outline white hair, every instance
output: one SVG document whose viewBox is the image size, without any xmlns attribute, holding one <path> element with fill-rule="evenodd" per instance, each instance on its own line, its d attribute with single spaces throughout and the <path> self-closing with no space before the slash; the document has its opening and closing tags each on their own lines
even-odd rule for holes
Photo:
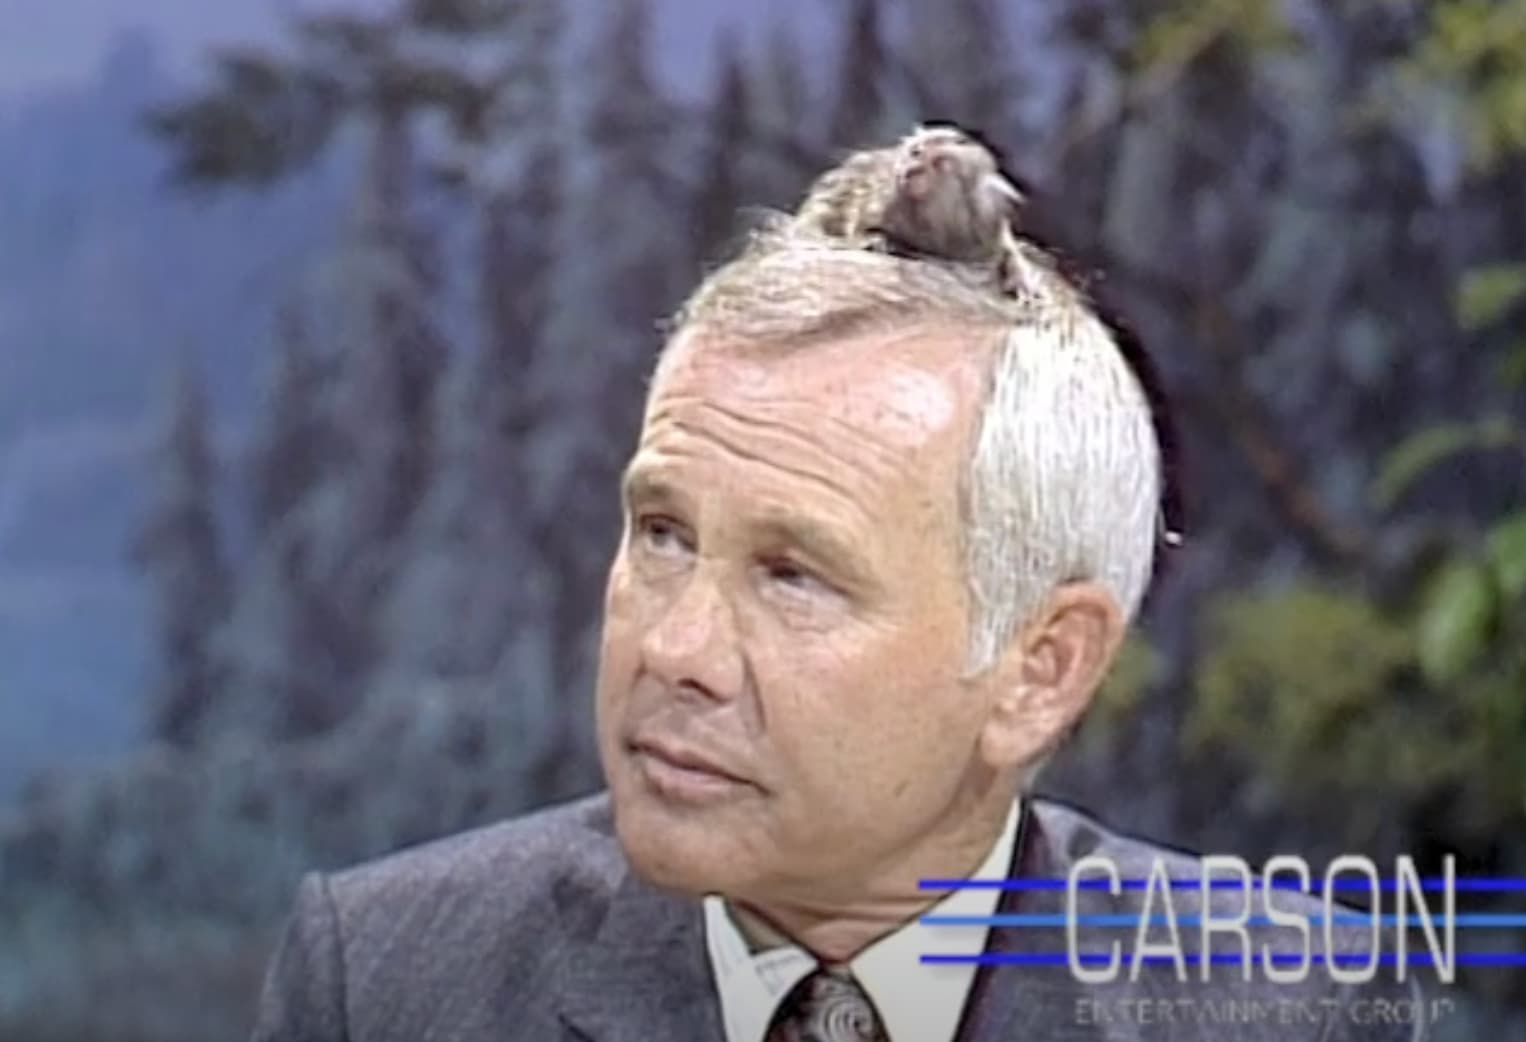
<svg viewBox="0 0 1526 1042">
<path fill-rule="evenodd" d="M 1107 328 L 1088 309 L 1065 305 L 1039 308 L 1031 320 L 1015 323 L 1004 335 L 996 357 L 965 484 L 967 582 L 974 602 L 969 666 L 978 671 L 993 663 L 1016 631 L 1061 582 L 1095 580 L 1110 591 L 1128 620 L 1135 616 L 1152 572 L 1161 498 L 1160 452 L 1146 396 Z"/>
<path fill-rule="evenodd" d="M 777 228 L 758 235 L 750 249 L 706 279 L 679 312 L 676 330 L 700 327 L 733 341 L 790 348 L 876 329 L 904 328 L 918 322 L 953 330 L 967 329 L 978 346 L 997 344 L 970 459 L 959 489 L 965 576 L 973 610 L 967 668 L 976 674 L 993 664 L 1012 638 L 1060 584 L 1095 580 L 1111 593 L 1127 620 L 1135 616 L 1152 572 L 1162 495 L 1162 463 L 1148 398 L 1111 333 L 1078 291 L 1034 250 L 1024 251 L 1026 292 L 1014 297 L 998 294 L 985 277 L 965 266 L 926 259 L 908 259 L 851 247 L 834 240 Z"/>
</svg>

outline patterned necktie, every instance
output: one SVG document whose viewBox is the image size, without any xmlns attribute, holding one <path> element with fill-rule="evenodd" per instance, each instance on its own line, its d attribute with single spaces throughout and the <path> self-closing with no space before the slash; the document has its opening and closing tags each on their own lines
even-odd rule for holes
<svg viewBox="0 0 1526 1042">
<path fill-rule="evenodd" d="M 845 966 L 824 966 L 803 979 L 784 998 L 775 1014 L 764 1042 L 889 1042 L 884 1027 L 870 999 Z"/>
</svg>

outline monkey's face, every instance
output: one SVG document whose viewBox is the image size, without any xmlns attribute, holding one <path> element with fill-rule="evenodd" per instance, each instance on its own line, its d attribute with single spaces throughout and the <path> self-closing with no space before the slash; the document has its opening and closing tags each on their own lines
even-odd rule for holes
<svg viewBox="0 0 1526 1042">
<path fill-rule="evenodd" d="M 920 130 L 909 137 L 900 145 L 896 174 L 900 191 L 911 199 L 928 199 L 938 194 L 968 193 L 984 178 L 999 173 L 995 160 L 986 148 L 957 129 L 941 127 Z"/>
<path fill-rule="evenodd" d="M 1001 176 L 994 156 L 979 142 L 952 127 L 919 130 L 900 144 L 895 161 L 895 196 L 885 212 L 883 232 L 900 245 L 930 256 L 959 261 L 992 261 L 999 255 L 1009 223 L 1020 200 L 1015 188 Z"/>
</svg>

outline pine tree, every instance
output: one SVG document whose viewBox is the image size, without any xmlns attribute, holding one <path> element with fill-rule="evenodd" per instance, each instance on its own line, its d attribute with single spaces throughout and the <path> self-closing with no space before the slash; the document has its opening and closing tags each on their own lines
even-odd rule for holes
<svg viewBox="0 0 1526 1042">
<path fill-rule="evenodd" d="M 333 394 L 336 375 L 333 356 L 313 343 L 311 324 L 301 307 L 292 303 L 281 312 L 271 378 L 260 404 L 259 421 L 247 462 L 255 553 L 240 577 L 231 616 L 219 639 L 220 654 L 227 665 L 227 695 L 219 709 L 216 730 L 281 741 L 319 733 L 338 723 L 348 709 L 336 697 L 347 688 L 334 666 L 349 659 L 343 642 L 351 638 L 338 591 L 326 582 L 316 554 L 326 503 L 333 499 L 336 439 Z"/>
<path fill-rule="evenodd" d="M 432 243 L 410 210 L 410 179 L 414 166 L 411 143 L 402 112 L 390 109 L 379 112 L 351 239 L 336 269 L 339 366 L 335 426 L 344 468 L 338 475 L 345 502 L 331 534 L 338 566 L 334 579 L 352 590 L 358 623 L 369 614 L 376 597 L 382 594 L 395 563 L 397 541 L 405 533 L 424 494 L 434 450 L 434 398 L 449 352 L 434 318 L 438 271 Z"/>
<path fill-rule="evenodd" d="M 486 86 L 489 97 L 484 107 L 495 116 L 479 141 L 479 168 L 473 181 L 481 214 L 477 296 L 487 371 L 482 375 L 505 395 L 504 413 L 488 420 L 521 441 L 536 421 L 529 400 L 530 381 L 523 377 L 539 368 L 555 256 L 553 233 L 562 203 L 561 188 L 566 169 L 561 144 L 563 106 L 559 97 L 555 61 L 564 29 L 561 14 L 553 3 L 509 7 L 494 33 L 510 43 L 502 69 Z"/>
<path fill-rule="evenodd" d="M 437 462 L 428 496 L 408 541 L 405 569 L 387 607 L 387 660 L 377 690 L 385 700 L 418 700 L 421 691 L 440 696 L 489 741 L 504 727 L 514 749 L 493 751 L 510 805 L 534 805 L 554 796 L 529 777 L 551 714 L 568 709 L 556 696 L 551 669 L 555 591 L 544 556 L 535 549 L 542 518 L 555 513 L 544 490 L 552 478 L 534 473 L 532 443 L 542 429 L 569 420 L 566 411 L 547 408 L 541 371 L 557 361 L 547 356 L 545 335 L 562 180 L 561 110 L 554 61 L 563 25 L 553 5 L 504 5 L 492 23 L 471 25 L 468 39 L 448 40 L 441 53 L 457 54 L 470 46 L 495 58 L 457 76 L 448 107 L 453 137 L 437 169 L 478 220 L 474 264 L 477 343 L 457 357 L 442 387 Z"/>
<path fill-rule="evenodd" d="M 922 119 L 951 120 L 979 132 L 995 142 L 1013 139 L 1016 103 L 1025 97 L 1011 62 L 1010 29 L 1003 22 L 1001 8 L 994 0 L 948 0 L 935 5 L 912 5 L 909 11 L 907 60 L 917 86 Z"/>
<path fill-rule="evenodd" d="M 269 538 L 282 519 L 293 513 L 317 484 L 331 462 L 333 436 L 331 415 L 326 414 L 327 368 L 312 344 L 307 321 L 296 305 L 283 308 L 278 320 L 278 341 L 271 381 L 260 403 L 263 426 L 254 443 L 250 470 L 252 535 L 257 544 Z"/>
<path fill-rule="evenodd" d="M 228 666 L 227 694 L 217 708 L 215 731 L 281 743 L 329 732 L 351 714 L 352 668 L 363 650 L 353 645 L 357 632 L 346 617 L 343 599 L 323 578 L 326 572 L 320 551 L 327 513 L 324 505 L 333 487 L 320 484 L 266 534 L 240 578 L 234 609 L 217 645 Z"/>
<path fill-rule="evenodd" d="M 329 284 L 323 340 L 335 353 L 338 378 L 331 401 L 333 466 L 322 489 L 300 505 L 304 520 L 299 549 L 288 531 L 266 557 L 281 561 L 269 576 L 311 567 L 300 583 L 319 596 L 327 644 L 322 711 L 301 711 L 308 721 L 341 719 L 360 699 L 379 649 L 378 617 L 398 565 L 402 541 L 424 496 L 434 449 L 433 404 L 447 349 L 433 317 L 440 273 L 432 242 L 414 212 L 419 167 L 414 140 L 414 116 L 441 103 L 451 86 L 413 53 L 412 9 L 380 16 L 329 14 L 298 18 L 287 47 L 279 53 L 240 52 L 224 56 L 212 89 L 157 114 L 153 124 L 175 148 L 175 171 L 186 182 L 211 187 L 241 182 L 266 183 L 313 164 L 341 126 L 359 125 L 367 131 L 356 207 Z M 261 646 L 262 662 L 305 658 Z M 275 520 L 268 515 L 260 523 L 268 530 Z"/>
<path fill-rule="evenodd" d="M 812 103 L 810 88 L 802 72 L 803 59 L 801 50 L 787 23 L 779 22 L 771 28 L 761 56 L 748 64 L 747 93 L 750 111 L 748 122 L 756 146 L 742 167 L 743 179 L 752 195 L 744 204 L 783 210 L 793 209 L 805 191 L 811 179 L 829 164 L 830 152 L 825 143 L 822 115 Z"/>
<path fill-rule="evenodd" d="M 760 57 L 750 64 L 751 88 L 749 92 L 756 102 L 754 119 L 770 136 L 792 132 L 807 140 L 819 137 L 818 112 L 812 103 L 810 87 L 803 72 L 803 57 L 800 45 L 787 22 L 781 21 L 771 26 L 765 40 Z"/>
<path fill-rule="evenodd" d="M 702 180 L 696 194 L 691 225 L 701 269 L 709 266 L 730 252 L 740 227 L 738 209 L 744 200 L 753 201 L 745 173 L 751 168 L 756 146 L 751 126 L 752 102 L 738 41 L 734 33 L 728 33 L 720 45 L 717 56 L 718 84 L 705 127 L 705 138 L 700 165 Z"/>
<path fill-rule="evenodd" d="M 889 127 L 889 71 L 880 0 L 851 0 L 834 68 L 841 77 L 828 122 L 828 141 L 833 148 L 841 150 L 873 146 L 881 143 L 886 134 L 905 130 Z"/>
<path fill-rule="evenodd" d="M 215 650 L 216 633 L 229 607 L 230 577 L 219 534 L 216 498 L 216 464 L 205 392 L 197 374 L 187 365 L 176 377 L 169 418 L 155 455 L 154 500 L 135 544 L 134 555 L 153 588 L 157 605 L 159 644 L 159 676 L 149 697 L 151 730 L 159 738 L 184 747 L 201 740 L 220 694 L 223 672 Z"/>
<path fill-rule="evenodd" d="M 673 108 L 659 90 L 649 64 L 650 17 L 647 0 L 620 0 L 594 41 L 585 107 L 579 114 L 580 163 L 569 172 L 570 191 L 560 224 L 561 252 L 547 347 L 557 358 L 539 389 L 549 413 L 567 417 L 537 434 L 533 485 L 549 496 L 536 516 L 536 552 L 549 564 L 557 584 L 551 619 L 555 643 L 556 681 L 545 719 L 544 784 L 551 790 L 583 786 L 597 776 L 585 730 L 586 715 L 569 713 L 566 701 L 592 690 L 596 623 L 605 570 L 619 530 L 618 476 L 634 445 L 646 382 L 660 342 L 659 323 L 676 307 L 691 255 L 674 217 L 690 207 L 664 162 L 675 154 Z"/>
</svg>

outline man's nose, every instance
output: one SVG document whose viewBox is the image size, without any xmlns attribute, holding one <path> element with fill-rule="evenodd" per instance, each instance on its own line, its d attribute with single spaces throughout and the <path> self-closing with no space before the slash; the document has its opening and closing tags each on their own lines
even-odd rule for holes
<svg viewBox="0 0 1526 1042">
<path fill-rule="evenodd" d="M 732 607 L 714 579 L 702 568 L 693 570 L 682 587 L 664 605 L 642 638 L 643 659 L 647 669 L 674 690 L 688 688 L 720 701 L 736 697 L 742 687 L 744 671 Z"/>
</svg>

